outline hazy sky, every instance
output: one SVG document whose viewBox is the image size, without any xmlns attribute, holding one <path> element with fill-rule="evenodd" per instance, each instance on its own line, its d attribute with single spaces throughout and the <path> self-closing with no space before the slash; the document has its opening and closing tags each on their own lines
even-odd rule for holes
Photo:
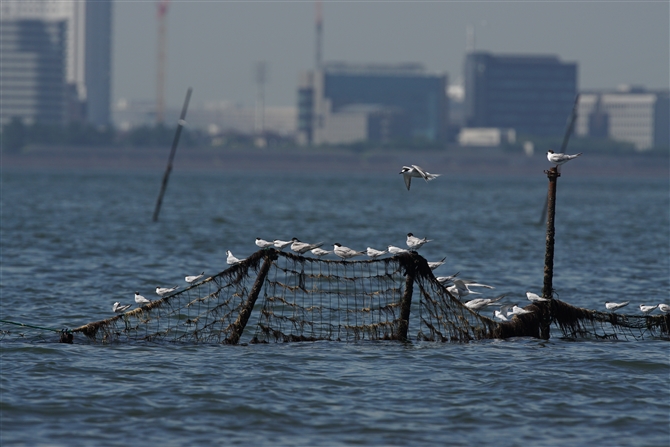
<svg viewBox="0 0 670 447">
<path fill-rule="evenodd" d="M 555 54 L 563 61 L 578 62 L 578 88 L 612 88 L 623 83 L 641 85 L 651 88 L 668 88 L 670 75 L 669 1 L 336 1 L 323 1 L 324 34 L 323 59 L 329 61 L 394 63 L 419 61 L 431 72 L 447 73 L 451 83 L 462 77 L 467 24 L 475 25 L 477 49 L 496 53 Z M 276 1 L 171 0 L 167 18 L 166 102 L 168 106 L 180 107 L 188 85 L 194 88 L 191 105 L 201 105 L 207 100 L 225 100 L 249 106 L 254 104 L 256 93 L 254 66 L 257 61 L 267 61 L 266 106 L 295 106 L 299 71 L 313 68 L 315 58 L 314 29 L 315 5 L 313 1 Z M 113 0 L 113 98 L 154 100 L 156 96 L 157 25 L 155 0 Z"/>
</svg>

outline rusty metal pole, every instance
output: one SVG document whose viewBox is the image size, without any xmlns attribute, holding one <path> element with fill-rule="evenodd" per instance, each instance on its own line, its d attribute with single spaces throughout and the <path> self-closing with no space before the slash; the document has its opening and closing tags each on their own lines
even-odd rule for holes
<svg viewBox="0 0 670 447">
<path fill-rule="evenodd" d="M 547 222 L 546 245 L 544 270 L 543 297 L 551 299 L 553 295 L 553 277 L 554 255 L 555 233 L 555 210 L 556 200 L 557 178 L 561 176 L 557 166 L 545 171 L 548 177 L 549 181 L 547 200 Z M 549 339 L 550 334 L 551 314 L 550 308 L 543 308 L 540 326 L 540 337 L 543 339 Z"/>
<path fill-rule="evenodd" d="M 554 224 L 555 216 L 556 193 L 557 179 L 560 175 L 556 166 L 544 172 L 548 175 L 549 183 L 547 201 L 547 221 L 546 246 L 544 272 L 543 297 L 547 298 L 551 298 L 553 293 L 553 275 L 555 226 Z"/>
</svg>

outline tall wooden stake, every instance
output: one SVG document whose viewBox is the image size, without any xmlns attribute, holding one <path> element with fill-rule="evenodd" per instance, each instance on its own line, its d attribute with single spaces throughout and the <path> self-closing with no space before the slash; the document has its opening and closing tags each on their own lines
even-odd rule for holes
<svg viewBox="0 0 670 447">
<path fill-rule="evenodd" d="M 172 165 L 183 126 L 192 91 L 190 86 L 187 91 L 186 96 L 181 113 L 176 132 L 169 157 L 168 164 L 162 180 L 161 189 L 156 204 L 153 216 L 153 221 L 157 222 L 164 194 L 166 189 L 169 176 L 172 169 Z"/>
</svg>

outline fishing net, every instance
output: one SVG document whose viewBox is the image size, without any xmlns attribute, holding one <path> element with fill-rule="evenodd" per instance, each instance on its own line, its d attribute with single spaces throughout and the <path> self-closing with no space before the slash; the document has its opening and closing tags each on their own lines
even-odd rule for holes
<svg viewBox="0 0 670 447">
<path fill-rule="evenodd" d="M 70 342 L 80 334 L 90 341 L 105 343 L 137 341 L 158 341 L 226 344 L 307 341 L 411 340 L 445 342 L 463 342 L 496 338 L 527 337 L 549 338 L 551 328 L 565 338 L 622 339 L 669 338 L 669 315 L 639 316 L 600 312 L 575 307 L 558 300 L 528 305 L 529 314 L 515 316 L 508 322 L 497 322 L 469 309 L 436 280 L 425 259 L 415 252 L 374 260 L 352 261 L 323 260 L 268 249 L 258 251 L 242 262 L 198 283 L 130 311 L 72 329 L 45 329 L 60 336 L 60 341 Z M 30 326 L 8 328 L 4 323 L 0 328 L 0 340 L 16 336 L 25 337 Z"/>
</svg>

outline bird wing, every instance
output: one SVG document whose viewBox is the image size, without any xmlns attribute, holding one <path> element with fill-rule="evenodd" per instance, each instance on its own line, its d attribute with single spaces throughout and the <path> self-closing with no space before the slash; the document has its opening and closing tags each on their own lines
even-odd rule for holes
<svg viewBox="0 0 670 447">
<path fill-rule="evenodd" d="M 411 175 L 404 173 L 403 176 L 404 181 L 406 186 L 408 190 L 410 190 L 411 180 Z"/>
<path fill-rule="evenodd" d="M 428 173 L 425 171 L 420 167 L 416 165 L 412 165 L 412 166 L 418 174 L 419 173 L 422 178 L 426 181 L 430 180 L 429 179 Z"/>
</svg>

